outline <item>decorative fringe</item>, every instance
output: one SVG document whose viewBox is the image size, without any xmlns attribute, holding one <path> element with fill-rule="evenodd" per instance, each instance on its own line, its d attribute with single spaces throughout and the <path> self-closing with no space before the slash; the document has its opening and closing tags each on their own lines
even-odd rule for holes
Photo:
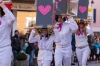
<svg viewBox="0 0 100 66">
<path fill-rule="evenodd" d="M 53 28 L 47 28 L 48 30 L 48 34 L 53 35 L 54 33 L 52 29 Z M 37 28 L 36 30 L 36 34 L 41 34 L 41 32 L 42 28 Z"/>
<path fill-rule="evenodd" d="M 84 22 L 84 24 L 86 24 L 90 22 L 90 20 L 86 19 L 82 20 L 77 18 L 74 20 L 78 23 Z"/>
</svg>

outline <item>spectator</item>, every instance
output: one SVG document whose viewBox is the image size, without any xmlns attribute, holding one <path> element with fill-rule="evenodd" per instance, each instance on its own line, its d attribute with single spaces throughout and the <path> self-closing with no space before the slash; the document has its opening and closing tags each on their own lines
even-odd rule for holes
<svg viewBox="0 0 100 66">
<path fill-rule="evenodd" d="M 28 47 L 28 43 L 25 43 L 24 47 L 23 48 L 23 49 L 26 54 L 26 48 Z"/>
<path fill-rule="evenodd" d="M 89 61 L 94 61 L 95 50 L 94 49 L 93 43 L 94 43 L 91 35 L 88 35 L 88 42 L 90 49 L 91 52 L 90 55 Z"/>
<path fill-rule="evenodd" d="M 29 54 L 30 58 L 29 56 L 29 66 L 33 66 L 33 62 L 34 54 L 35 50 L 34 52 L 34 43 L 29 43 L 28 41 L 30 33 L 29 35 L 27 32 L 26 37 L 26 43 L 28 43 L 28 45 L 26 49 L 26 53 Z"/>
<path fill-rule="evenodd" d="M 17 30 L 15 30 L 15 34 L 12 38 L 12 43 L 11 44 L 14 57 L 14 63 L 16 61 L 16 57 L 20 51 L 21 49 L 21 43 L 19 35 L 19 31 Z"/>
<path fill-rule="evenodd" d="M 100 42 L 100 37 L 99 39 L 99 44 Z"/>
<path fill-rule="evenodd" d="M 75 46 L 75 34 L 73 32 L 72 37 L 72 43 L 71 41 L 72 47 L 72 61 L 71 65 L 75 65 L 74 61 L 75 51 L 76 47 Z"/>
<path fill-rule="evenodd" d="M 97 39 L 95 44 L 94 44 L 96 55 L 96 59 L 97 63 L 100 62 L 100 44 L 98 39 Z"/>
</svg>

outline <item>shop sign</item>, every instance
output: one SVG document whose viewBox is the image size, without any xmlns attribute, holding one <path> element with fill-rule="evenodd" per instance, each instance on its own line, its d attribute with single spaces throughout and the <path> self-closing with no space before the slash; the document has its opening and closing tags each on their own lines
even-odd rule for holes
<svg viewBox="0 0 100 66">
<path fill-rule="evenodd" d="M 36 6 L 35 8 L 34 4 L 27 4 L 17 3 L 13 3 L 13 8 L 11 9 L 16 10 L 36 10 Z"/>
</svg>

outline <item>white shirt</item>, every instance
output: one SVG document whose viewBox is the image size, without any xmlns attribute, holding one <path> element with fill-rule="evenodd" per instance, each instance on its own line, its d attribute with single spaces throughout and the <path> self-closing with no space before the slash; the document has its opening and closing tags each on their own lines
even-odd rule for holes
<svg viewBox="0 0 100 66">
<path fill-rule="evenodd" d="M 38 35 L 34 37 L 35 31 L 33 29 L 32 31 L 29 38 L 29 42 L 32 43 L 38 42 L 39 51 L 38 56 L 38 60 L 52 60 L 52 52 L 53 42 L 60 42 L 60 41 L 59 37 L 60 39 L 58 32 L 58 30 L 56 28 L 54 31 L 55 35 L 51 35 L 48 40 L 47 39 L 45 43 L 42 43 L 42 40 L 40 40 L 40 36 Z"/>
<path fill-rule="evenodd" d="M 84 34 L 82 35 L 77 36 L 79 35 L 75 35 L 76 45 L 76 47 L 80 47 L 88 45 L 88 41 L 87 36 L 85 36 Z M 91 27 L 92 26 L 87 26 L 86 29 L 87 34 L 92 35 L 93 35 L 93 31 Z"/>
<path fill-rule="evenodd" d="M 11 30 L 13 23 L 15 19 L 14 15 L 11 13 L 11 10 L 10 12 L 8 8 L 4 8 L 4 11 L 6 15 L 1 18 L 0 19 L 1 23 L 0 28 L 0 48 L 3 47 L 7 46 L 11 44 L 10 36 L 11 34 Z"/>
<path fill-rule="evenodd" d="M 70 21 L 66 21 L 63 23 L 61 31 L 59 33 L 61 41 L 62 42 L 56 43 L 56 45 L 63 46 L 71 45 L 72 36 L 72 32 L 74 32 L 78 29 L 78 25 L 77 24 L 72 17 L 71 19 L 68 20 Z M 56 26 L 58 24 L 57 22 Z"/>
</svg>

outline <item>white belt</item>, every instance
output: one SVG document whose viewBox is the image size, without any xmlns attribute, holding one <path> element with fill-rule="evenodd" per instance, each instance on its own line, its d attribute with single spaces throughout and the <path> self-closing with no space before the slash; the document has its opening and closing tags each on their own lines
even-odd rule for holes
<svg viewBox="0 0 100 66">
<path fill-rule="evenodd" d="M 42 50 L 52 51 L 53 50 L 45 49 L 39 49 Z"/>
<path fill-rule="evenodd" d="M 84 45 L 86 46 L 75 47 L 81 49 L 82 49 L 88 46 L 89 45 Z"/>
<path fill-rule="evenodd" d="M 67 44 L 69 45 L 57 45 L 57 47 L 61 48 L 65 48 L 71 46 L 71 44 Z"/>
</svg>

